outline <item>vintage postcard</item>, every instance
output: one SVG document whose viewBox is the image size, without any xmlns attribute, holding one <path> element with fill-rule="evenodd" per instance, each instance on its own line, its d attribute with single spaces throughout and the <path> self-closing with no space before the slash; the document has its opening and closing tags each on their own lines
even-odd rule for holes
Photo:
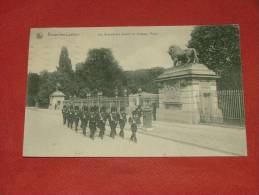
<svg viewBox="0 0 259 195">
<path fill-rule="evenodd" d="M 31 28 L 30 35 L 28 66 L 28 71 L 23 156 L 28 157 L 173 157 L 216 156 L 246 156 L 247 152 L 244 103 L 242 81 L 242 71 L 238 25 L 210 25 L 206 26 L 170 26 L 114 27 L 50 28 Z"/>
</svg>

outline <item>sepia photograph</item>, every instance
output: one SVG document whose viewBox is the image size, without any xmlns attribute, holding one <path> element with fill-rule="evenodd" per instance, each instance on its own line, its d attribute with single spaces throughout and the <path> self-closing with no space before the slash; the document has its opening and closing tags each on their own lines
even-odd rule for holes
<svg viewBox="0 0 259 195">
<path fill-rule="evenodd" d="M 242 62 L 240 54 L 240 37 L 238 25 L 229 25 L 176 26 L 102 27 L 52 28 L 31 28 L 29 42 L 28 70 L 24 130 L 23 157 L 172 157 L 247 156 L 244 98 L 242 75 Z"/>
</svg>

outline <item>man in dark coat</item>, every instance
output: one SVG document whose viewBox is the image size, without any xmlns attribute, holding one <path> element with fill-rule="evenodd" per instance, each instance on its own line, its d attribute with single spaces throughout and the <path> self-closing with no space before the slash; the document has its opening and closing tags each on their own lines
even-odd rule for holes
<svg viewBox="0 0 259 195">
<path fill-rule="evenodd" d="M 126 115 L 125 108 L 122 107 L 120 110 L 119 117 L 119 122 L 120 130 L 120 134 L 119 132 L 120 137 L 124 138 L 124 128 L 127 121 L 127 117 Z"/>
</svg>

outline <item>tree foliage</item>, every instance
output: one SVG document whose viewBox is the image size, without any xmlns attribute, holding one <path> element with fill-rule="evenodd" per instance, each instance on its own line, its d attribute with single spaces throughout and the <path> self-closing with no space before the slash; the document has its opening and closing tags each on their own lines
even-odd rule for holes
<svg viewBox="0 0 259 195">
<path fill-rule="evenodd" d="M 113 55 L 111 50 L 106 48 L 99 49 L 91 49 L 88 53 L 85 63 L 80 63 L 76 65 L 76 72 L 75 72 L 77 83 L 79 87 L 80 92 L 78 92 L 78 96 L 85 96 L 87 90 L 93 92 L 97 90 L 102 91 L 104 95 L 109 96 L 114 95 L 114 90 L 117 86 L 117 88 L 121 88 L 125 85 L 125 81 L 123 72 L 117 61 L 115 59 Z"/>
<path fill-rule="evenodd" d="M 59 59 L 59 66 L 57 68 L 58 71 L 61 72 L 68 73 L 72 73 L 72 67 L 71 58 L 70 60 L 68 50 L 67 48 L 63 46 L 61 49 L 61 51 Z"/>
<path fill-rule="evenodd" d="M 37 98 L 37 96 L 39 89 L 39 84 L 40 78 L 38 74 L 36 73 L 29 73 L 28 76 L 28 81 L 27 79 L 28 86 L 27 84 L 27 89 L 26 104 L 29 106 L 35 106 Z"/>
<path fill-rule="evenodd" d="M 125 74 L 127 82 L 127 87 L 128 85 L 129 92 L 134 94 L 137 93 L 137 92 L 140 87 L 143 91 L 151 93 L 158 93 L 158 86 L 155 80 L 159 75 L 163 73 L 165 69 L 160 67 L 156 67 L 154 68 L 148 69 L 144 69 L 132 71 L 126 71 Z"/>
<path fill-rule="evenodd" d="M 191 34 L 191 39 L 188 44 L 188 47 L 193 48 L 197 50 L 200 63 L 207 65 L 211 69 L 213 70 L 222 77 L 218 81 L 218 89 L 238 89 L 242 88 L 242 75 L 240 55 L 239 31 L 239 27 L 236 25 L 226 25 L 222 26 L 196 26 Z"/>
<path fill-rule="evenodd" d="M 123 89 L 128 89 L 128 93 L 137 93 L 137 89 L 142 88 L 145 92 L 157 93 L 158 89 L 154 79 L 165 70 L 162 68 L 155 68 L 132 71 L 123 71 L 119 64 L 115 59 L 110 49 L 105 48 L 97 49 L 93 49 L 89 51 L 85 61 L 75 65 L 75 72 L 71 68 L 71 61 L 68 56 L 68 50 L 63 48 L 61 50 L 59 65 L 56 71 L 53 72 L 43 71 L 38 74 L 36 73 L 28 73 L 28 92 L 27 105 L 35 105 L 36 101 L 40 107 L 48 107 L 50 94 L 55 91 L 58 83 L 59 83 L 59 89 L 65 94 L 67 98 L 74 95 L 78 97 L 85 98 L 89 92 L 93 95 L 96 95 L 98 91 L 102 91 L 104 96 L 115 96 L 115 88 L 118 88 L 119 96 L 123 96 Z M 35 102 L 29 103 L 29 97 Z"/>
</svg>

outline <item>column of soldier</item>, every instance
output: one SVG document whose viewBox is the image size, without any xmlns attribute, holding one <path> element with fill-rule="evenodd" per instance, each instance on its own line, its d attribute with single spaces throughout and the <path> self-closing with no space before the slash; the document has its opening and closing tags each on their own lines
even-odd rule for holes
<svg viewBox="0 0 259 195">
<path fill-rule="evenodd" d="M 80 121 L 80 126 L 83 132 L 83 135 L 86 136 L 86 132 L 89 127 L 90 137 L 93 140 L 98 128 L 99 130 L 99 136 L 102 140 L 105 134 L 106 128 L 106 124 L 109 124 L 110 128 L 110 137 L 114 138 L 117 134 L 116 130 L 118 125 L 120 130 L 119 135 L 122 138 L 124 138 L 124 129 L 127 122 L 129 123 L 132 134 L 131 135 L 130 140 L 137 143 L 136 133 L 141 124 L 142 110 L 140 105 L 131 113 L 127 120 L 127 115 L 124 107 L 119 109 L 119 113 L 116 108 L 117 107 L 112 107 L 110 112 L 107 112 L 107 109 L 104 107 L 99 108 L 98 106 L 93 106 L 89 109 L 86 105 L 79 109 L 79 106 L 70 105 L 68 106 L 64 105 L 62 109 L 63 120 L 63 124 L 72 129 L 74 128 L 77 133 L 78 131 L 78 126 Z"/>
</svg>

